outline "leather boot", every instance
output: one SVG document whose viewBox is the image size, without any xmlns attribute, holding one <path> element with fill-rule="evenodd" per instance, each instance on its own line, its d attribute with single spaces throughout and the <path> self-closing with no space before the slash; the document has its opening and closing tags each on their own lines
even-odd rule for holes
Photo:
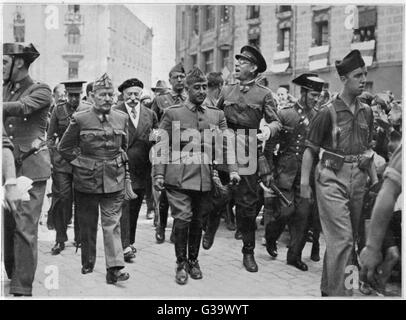
<svg viewBox="0 0 406 320">
<path fill-rule="evenodd" d="M 242 251 L 243 255 L 243 264 L 247 271 L 252 272 L 256 272 L 258 271 L 258 267 L 254 257 L 255 239 L 255 230 L 247 231 L 242 232 L 243 247 Z"/>
<path fill-rule="evenodd" d="M 174 248 L 175 246 L 175 252 L 177 260 L 176 276 L 175 277 L 176 282 L 181 285 L 186 284 L 188 279 L 187 266 L 187 253 L 188 231 L 188 226 L 187 224 L 180 227 L 174 227 L 173 234 L 174 232 L 175 243 Z"/>
<path fill-rule="evenodd" d="M 202 232 L 201 227 L 197 226 L 192 222 L 190 226 L 189 232 L 188 245 L 188 254 L 189 258 L 188 263 L 188 271 L 192 279 L 202 279 L 202 273 L 197 259 L 198 257 Z"/>
<path fill-rule="evenodd" d="M 311 253 L 311 260 L 316 262 L 320 261 L 320 253 L 319 255 L 320 248 L 319 239 L 320 233 L 319 231 L 315 232 L 317 231 L 313 232 L 313 241 Z"/>
<path fill-rule="evenodd" d="M 216 232 L 218 228 L 220 221 L 220 215 L 213 212 L 212 212 L 208 219 L 206 230 L 206 231 L 203 237 L 202 243 L 203 249 L 207 250 L 211 248 L 213 244 Z"/>
</svg>

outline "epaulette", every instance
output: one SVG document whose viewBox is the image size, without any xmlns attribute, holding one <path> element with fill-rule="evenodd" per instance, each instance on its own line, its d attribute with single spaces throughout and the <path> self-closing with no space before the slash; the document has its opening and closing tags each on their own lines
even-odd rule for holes
<svg viewBox="0 0 406 320">
<path fill-rule="evenodd" d="M 208 109 L 217 110 L 218 111 L 222 111 L 220 109 L 215 106 L 209 105 L 205 105 Z"/>
<path fill-rule="evenodd" d="M 267 89 L 265 90 L 270 91 L 272 92 L 273 91 L 269 88 L 263 85 L 258 82 L 255 82 L 255 84 L 259 87 L 263 89 Z"/>
<path fill-rule="evenodd" d="M 295 106 L 293 105 L 288 105 L 290 104 L 286 105 L 285 105 L 279 108 L 281 109 L 278 110 L 283 111 L 281 110 L 291 109 Z"/>
<path fill-rule="evenodd" d="M 166 110 L 177 108 L 179 108 L 183 106 L 183 104 L 174 104 L 176 105 L 169 106 Z"/>
<path fill-rule="evenodd" d="M 80 116 L 86 114 L 84 113 L 88 113 L 92 110 L 91 109 L 88 109 L 84 110 L 78 111 L 74 113 L 76 116 Z"/>
<path fill-rule="evenodd" d="M 112 108 L 111 111 L 113 111 L 123 115 L 128 116 L 127 113 L 124 112 L 124 111 L 114 108 Z"/>
</svg>

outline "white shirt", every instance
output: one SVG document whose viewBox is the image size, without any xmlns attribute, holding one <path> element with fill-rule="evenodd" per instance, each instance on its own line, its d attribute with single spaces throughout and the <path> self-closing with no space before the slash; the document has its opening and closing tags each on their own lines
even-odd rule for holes
<svg viewBox="0 0 406 320">
<path fill-rule="evenodd" d="M 140 103 L 137 104 L 135 108 L 136 113 L 136 117 L 134 119 L 134 114 L 132 112 L 132 108 L 125 103 L 126 108 L 132 122 L 135 128 L 137 128 L 139 122 L 140 114 Z"/>
</svg>

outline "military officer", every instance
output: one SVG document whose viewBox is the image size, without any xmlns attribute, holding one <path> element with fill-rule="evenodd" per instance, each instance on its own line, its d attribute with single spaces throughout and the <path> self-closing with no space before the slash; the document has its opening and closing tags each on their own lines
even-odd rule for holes
<svg viewBox="0 0 406 320">
<path fill-rule="evenodd" d="M 300 194 L 301 162 L 305 146 L 305 141 L 309 124 L 316 113 L 314 107 L 323 88 L 324 81 L 317 76 L 317 74 L 306 73 L 295 78 L 292 82 L 301 87 L 301 98 L 292 106 L 286 106 L 278 111 L 278 115 L 282 125 L 282 129 L 279 133 L 276 143 L 280 144 L 275 172 L 276 184 L 289 200 L 293 202 L 293 206 L 287 207 L 280 206 L 273 214 L 276 219 L 268 223 L 265 228 L 266 247 L 269 254 L 273 257 L 277 256 L 276 243 L 288 222 L 291 235 L 289 249 L 287 255 L 287 263 L 303 271 L 307 271 L 308 267 L 301 259 L 301 253 L 305 244 L 306 240 L 307 223 L 311 208 L 310 199 L 301 199 Z"/>
<path fill-rule="evenodd" d="M 154 186 L 161 191 L 166 185 L 166 191 L 174 220 L 175 252 L 177 260 L 176 281 L 179 285 L 187 283 L 189 273 L 192 279 L 202 279 L 202 274 L 198 261 L 198 256 L 202 232 L 202 223 L 210 208 L 210 191 L 212 187 L 210 168 L 213 156 L 203 153 L 205 144 L 211 145 L 211 141 L 204 135 L 206 130 L 225 130 L 227 126 L 223 111 L 213 107 L 208 107 L 202 104 L 206 97 L 207 87 L 207 79 L 198 68 L 194 68 L 185 79 L 189 98 L 185 102 L 167 109 L 164 114 L 159 128 L 168 134 L 169 140 L 161 139 L 155 147 L 164 154 L 171 152 L 171 160 L 167 165 L 163 160 L 160 164 L 154 161 L 153 166 Z M 199 139 L 193 139 L 192 146 L 188 143 L 188 149 L 194 152 L 183 152 L 185 146 L 189 139 L 182 138 L 181 142 L 171 139 L 172 135 L 176 138 L 176 131 L 185 137 L 189 132 L 195 138 L 199 135 Z M 229 165 L 230 181 L 239 182 L 236 163 Z M 234 152 L 232 149 L 226 152 Z"/>
<path fill-rule="evenodd" d="M 75 200 L 77 205 L 81 237 L 82 263 L 82 274 L 92 273 L 96 258 L 96 241 L 98 216 L 100 207 L 107 271 L 106 280 L 108 284 L 113 284 L 119 281 L 126 281 L 129 277 L 129 273 L 119 271 L 124 268 L 124 257 L 121 243 L 120 220 L 124 194 L 125 167 L 128 130 L 128 116 L 120 111 L 111 109 L 114 91 L 113 85 L 108 75 L 104 75 L 94 82 L 92 97 L 95 105 L 84 111 L 73 114 L 71 121 L 59 145 L 58 149 L 62 157 L 73 165 L 73 178 L 75 193 Z"/>
<path fill-rule="evenodd" d="M 251 144 L 255 145 L 256 150 L 257 139 L 253 140 L 249 137 L 249 129 L 259 130 L 261 118 L 264 118 L 267 124 L 264 128 L 263 135 L 266 139 L 276 134 L 280 128 L 280 123 L 277 114 L 277 107 L 276 102 L 270 89 L 257 83 L 261 79 L 257 76 L 266 70 L 267 66 L 265 60 L 260 52 L 252 46 L 245 46 L 241 48 L 241 53 L 236 55 L 235 76 L 239 82 L 234 84 L 223 87 L 218 104 L 219 108 L 224 111 L 228 127 L 234 130 L 245 130 L 245 134 L 237 136 L 237 140 L 242 138 L 245 142 L 246 148 L 249 148 Z M 243 263 L 247 271 L 252 272 L 257 272 L 258 268 L 254 257 L 256 221 L 258 197 L 258 179 L 257 172 L 249 172 L 241 173 L 247 169 L 240 165 L 241 184 L 235 189 L 232 197 L 236 204 L 237 228 L 242 232 L 243 250 Z M 264 177 L 269 183 L 270 174 Z M 268 159 L 270 163 L 273 161 Z"/>
<path fill-rule="evenodd" d="M 178 63 L 169 71 L 169 81 L 172 87 L 172 89 L 168 92 L 157 95 L 153 101 L 151 108 L 156 114 L 158 118 L 158 121 L 161 121 L 164 111 L 169 107 L 186 101 L 187 95 L 185 89 L 185 71 L 182 63 Z M 168 212 L 169 206 L 165 191 L 162 191 L 159 203 L 159 222 L 156 228 L 156 239 L 159 244 L 165 242 L 165 229 L 167 224 Z M 171 235 L 171 242 L 173 239 L 173 232 Z"/>
<path fill-rule="evenodd" d="M 56 231 L 56 242 L 51 251 L 53 255 L 59 254 L 65 247 L 65 243 L 68 239 L 67 234 L 67 227 L 72 217 L 73 191 L 73 178 L 71 165 L 65 160 L 61 156 L 57 150 L 58 145 L 62 137 L 68 126 L 72 116 L 79 105 L 84 81 L 72 80 L 74 81 L 66 81 L 61 83 L 67 92 L 67 100 L 56 105 L 52 112 L 49 127 L 47 133 L 47 141 L 51 156 L 52 170 L 52 202 L 49 214 L 52 218 L 53 225 Z M 80 242 L 80 238 L 79 227 L 76 210 L 75 209 L 74 230 L 74 240 L 77 247 Z"/>
<path fill-rule="evenodd" d="M 4 235 L 5 267 L 8 275 L 11 280 L 10 293 L 16 295 L 32 295 L 32 284 L 34 279 L 37 263 L 37 241 L 38 225 L 46 187 L 46 182 L 51 173 L 49 153 L 47 149 L 41 147 L 45 138 L 48 111 L 52 102 L 52 92 L 48 85 L 41 83 L 34 82 L 29 75 L 29 66 L 37 59 L 40 54 L 32 44 L 27 45 L 19 43 L 3 43 L 3 116 L 4 126 L 11 141 L 14 145 L 14 158 L 17 160 L 30 150 L 39 149 L 36 153 L 29 156 L 21 163 L 17 163 L 17 176 L 26 176 L 34 181 L 30 192 L 30 201 L 23 201 L 21 205 L 13 215 L 6 210 L 5 215 Z"/>
<path fill-rule="evenodd" d="M 367 71 L 359 50 L 353 50 L 341 61 L 336 61 L 336 68 L 343 86 L 341 92 L 316 114 L 310 126 L 302 162 L 301 197 L 309 199 L 311 194 L 310 181 L 310 173 L 315 153 L 320 153 L 319 160 L 315 170 L 315 185 L 321 225 L 326 242 L 321 285 L 322 296 L 343 296 L 352 295 L 352 287 L 346 279 L 347 266 L 353 264 L 353 249 L 357 236 L 367 180 L 372 161 L 372 154 L 371 146 L 373 131 L 373 114 L 370 107 L 360 102 L 359 96 L 365 88 Z"/>
</svg>

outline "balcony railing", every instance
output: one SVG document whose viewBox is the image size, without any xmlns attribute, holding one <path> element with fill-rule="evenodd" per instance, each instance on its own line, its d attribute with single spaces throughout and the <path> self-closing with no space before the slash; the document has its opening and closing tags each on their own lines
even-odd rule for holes
<svg viewBox="0 0 406 320">
<path fill-rule="evenodd" d="M 79 13 L 71 12 L 69 12 L 65 14 L 64 20 L 64 24 L 68 25 L 71 24 L 79 24 L 77 25 L 83 24 L 83 16 Z"/>
<path fill-rule="evenodd" d="M 83 52 L 83 45 L 81 44 L 69 44 L 64 47 L 63 56 L 70 57 L 76 57 L 78 58 L 83 57 L 84 53 Z"/>
</svg>

